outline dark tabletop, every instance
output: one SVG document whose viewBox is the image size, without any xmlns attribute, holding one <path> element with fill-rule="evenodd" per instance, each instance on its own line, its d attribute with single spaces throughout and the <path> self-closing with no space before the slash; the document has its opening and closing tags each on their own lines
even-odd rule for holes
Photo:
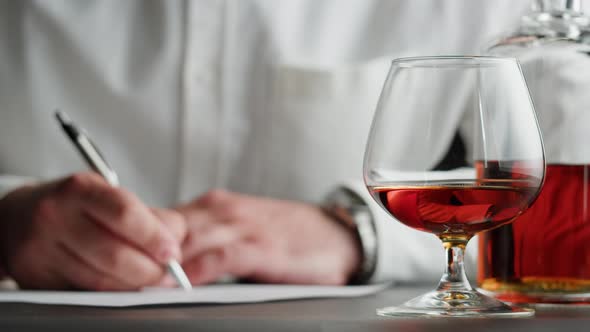
<svg viewBox="0 0 590 332">
<path fill-rule="evenodd" d="M 538 308 L 535 318 L 504 319 L 451 319 L 447 318 L 419 319 L 389 319 L 376 316 L 375 308 L 398 304 L 428 290 L 424 288 L 398 286 L 378 294 L 359 298 L 285 301 L 256 304 L 224 305 L 176 305 L 124 308 L 106 308 L 46 305 L 15 303 L 0 303 L 0 331 L 145 331 L 360 331 L 451 331 L 455 332 L 480 331 L 590 331 L 590 306 Z"/>
</svg>

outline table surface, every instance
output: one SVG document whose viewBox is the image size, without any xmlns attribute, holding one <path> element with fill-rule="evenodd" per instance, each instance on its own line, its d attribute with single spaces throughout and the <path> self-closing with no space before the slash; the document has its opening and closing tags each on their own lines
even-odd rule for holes
<svg viewBox="0 0 590 332">
<path fill-rule="evenodd" d="M 392 331 L 503 331 L 590 331 L 590 306 L 538 308 L 535 318 L 507 319 L 467 319 L 463 318 L 405 319 L 392 319 L 375 316 L 375 308 L 398 304 L 429 289 L 418 287 L 401 287 L 397 286 L 374 295 L 357 298 L 284 301 L 254 304 L 218 305 L 177 305 L 125 308 L 110 308 L 63 306 L 16 303 L 0 303 L 0 331 L 105 331 L 235 331 Z"/>
</svg>

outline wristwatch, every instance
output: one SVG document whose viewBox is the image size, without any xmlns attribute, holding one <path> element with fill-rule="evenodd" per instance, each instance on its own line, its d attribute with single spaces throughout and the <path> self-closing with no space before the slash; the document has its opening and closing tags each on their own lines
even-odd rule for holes
<svg viewBox="0 0 590 332">
<path fill-rule="evenodd" d="M 345 187 L 339 187 L 328 194 L 322 205 L 322 209 L 335 220 L 344 226 L 353 230 L 358 242 L 362 254 L 360 266 L 350 279 L 350 284 L 363 284 L 368 282 L 373 275 L 376 267 L 377 259 L 377 236 L 374 218 L 368 206 L 361 196 L 352 190 Z"/>
</svg>

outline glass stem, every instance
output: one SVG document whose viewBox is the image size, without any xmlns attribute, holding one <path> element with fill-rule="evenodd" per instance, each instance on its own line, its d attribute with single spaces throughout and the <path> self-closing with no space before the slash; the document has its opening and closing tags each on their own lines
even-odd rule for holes
<svg viewBox="0 0 590 332">
<path fill-rule="evenodd" d="M 445 271 L 441 279 L 437 288 L 438 291 L 448 291 L 452 292 L 457 291 L 473 291 L 473 290 L 466 276 L 464 268 L 464 254 L 466 242 L 450 242 L 442 241 L 445 249 L 446 260 Z"/>
</svg>

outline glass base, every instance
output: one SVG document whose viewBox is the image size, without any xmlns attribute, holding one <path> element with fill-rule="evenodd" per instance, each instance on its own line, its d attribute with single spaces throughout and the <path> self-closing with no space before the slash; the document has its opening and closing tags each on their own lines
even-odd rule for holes
<svg viewBox="0 0 590 332">
<path fill-rule="evenodd" d="M 534 316 L 534 310 L 529 308 L 524 308 L 512 306 L 472 290 L 466 291 L 433 291 L 408 301 L 400 306 L 396 306 L 383 308 L 377 310 L 377 314 L 381 316 L 394 317 L 460 317 L 467 318 L 490 317 L 510 317 L 521 318 Z"/>
</svg>

